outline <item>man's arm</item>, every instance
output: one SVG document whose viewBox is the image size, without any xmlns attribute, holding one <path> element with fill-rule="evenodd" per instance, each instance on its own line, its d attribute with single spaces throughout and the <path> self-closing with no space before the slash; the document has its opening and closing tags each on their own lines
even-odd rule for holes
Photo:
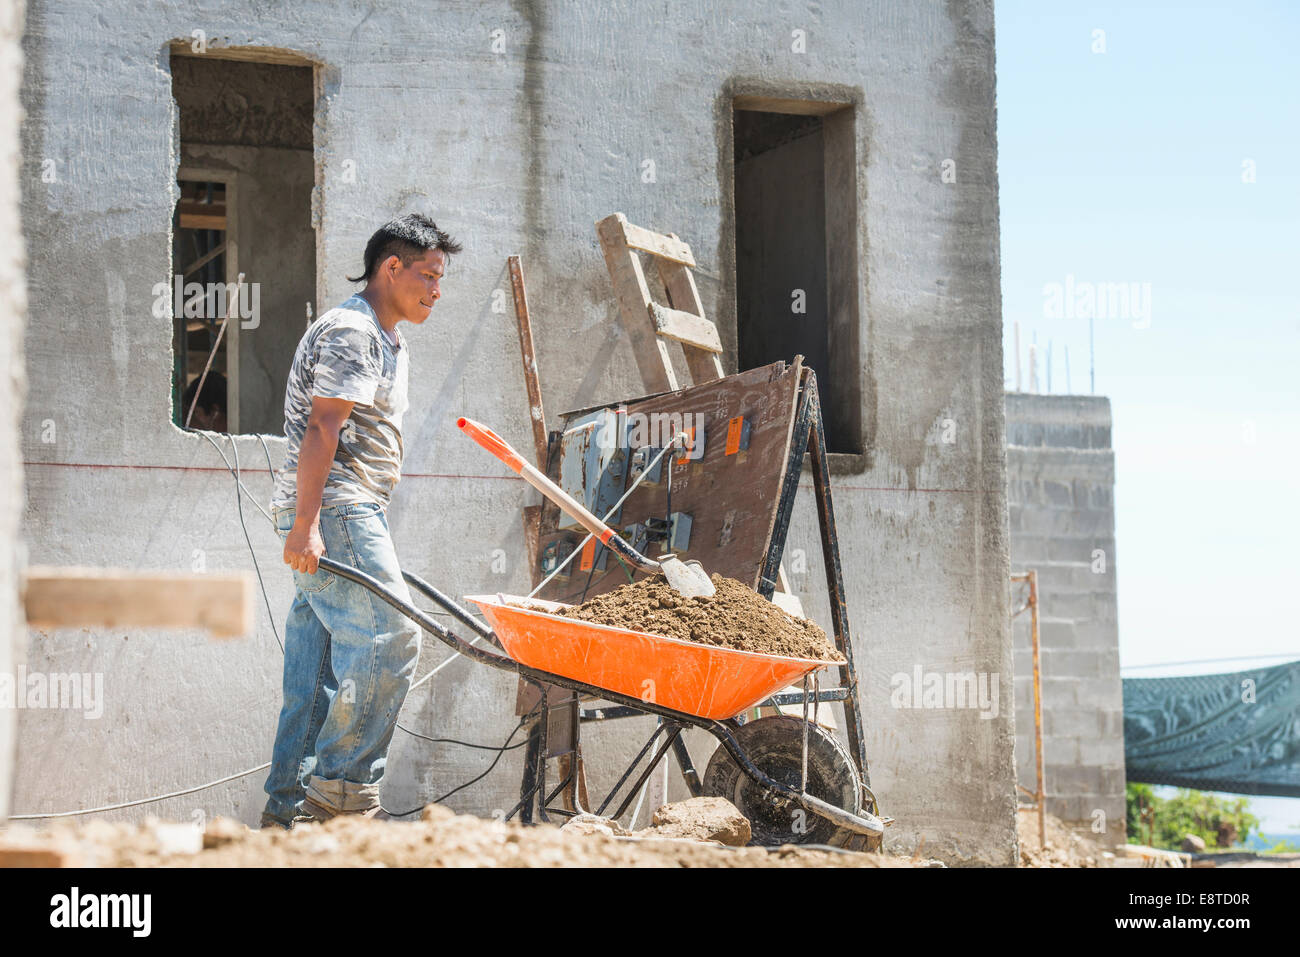
<svg viewBox="0 0 1300 957">
<path fill-rule="evenodd" d="M 286 539 L 283 555 L 284 561 L 296 570 L 311 574 L 317 571 L 319 559 L 325 552 L 319 528 L 319 515 L 324 487 L 336 452 L 340 429 L 351 413 L 354 403 L 348 400 L 313 396 L 311 411 L 299 449 L 297 465 L 297 498 L 294 524 Z"/>
</svg>

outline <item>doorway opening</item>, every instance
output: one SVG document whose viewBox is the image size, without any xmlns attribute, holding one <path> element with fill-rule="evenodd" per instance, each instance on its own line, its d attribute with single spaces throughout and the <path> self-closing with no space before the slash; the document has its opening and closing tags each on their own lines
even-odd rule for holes
<svg viewBox="0 0 1300 957">
<path fill-rule="evenodd" d="M 235 49 L 190 56 L 173 48 L 171 59 L 173 93 L 179 113 L 180 143 L 179 194 L 172 229 L 173 415 L 176 425 L 241 433 L 282 434 L 284 389 L 295 348 L 310 319 L 316 286 L 316 236 L 310 212 L 315 175 L 313 132 L 315 108 L 315 67 L 308 61 L 275 51 L 264 51 L 272 63 L 257 59 L 262 50 Z"/>
<path fill-rule="evenodd" d="M 830 453 L 862 453 L 858 309 L 856 155 L 852 105 L 745 97 L 734 101 L 734 134 L 738 368 L 744 370 L 800 355 L 816 374 Z"/>
</svg>

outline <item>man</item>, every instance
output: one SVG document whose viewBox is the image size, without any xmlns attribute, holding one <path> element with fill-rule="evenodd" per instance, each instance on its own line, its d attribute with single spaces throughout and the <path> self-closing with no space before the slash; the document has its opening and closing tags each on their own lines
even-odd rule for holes
<svg viewBox="0 0 1300 957">
<path fill-rule="evenodd" d="M 372 235 L 365 249 L 362 291 L 315 320 L 298 345 L 286 389 L 285 428 L 289 451 L 277 476 L 272 506 L 286 564 L 292 567 L 297 590 L 286 623 L 283 694 L 262 825 L 288 827 L 307 816 L 321 821 L 340 814 L 379 815 L 379 789 L 394 728 L 415 671 L 419 648 L 419 628 L 365 588 L 318 568 L 322 554 L 368 573 L 400 595 L 409 597 L 388 528 L 385 512 L 400 474 L 403 455 L 402 420 L 407 407 L 408 349 L 398 323 L 423 324 L 437 299 L 449 256 L 463 248 L 427 218 L 413 213 L 388 223 Z"/>
</svg>

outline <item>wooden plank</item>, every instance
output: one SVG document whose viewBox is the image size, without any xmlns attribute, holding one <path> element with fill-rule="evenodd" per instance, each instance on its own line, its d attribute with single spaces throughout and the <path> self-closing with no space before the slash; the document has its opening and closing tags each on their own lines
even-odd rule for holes
<svg viewBox="0 0 1300 957">
<path fill-rule="evenodd" d="M 648 310 L 656 331 L 661 336 L 675 340 L 695 349 L 717 354 L 722 353 L 722 346 L 715 325 L 702 316 L 663 306 L 653 302 L 649 304 Z"/>
<path fill-rule="evenodd" d="M 746 95 L 734 97 L 733 109 L 760 112 L 770 112 L 799 115 L 826 115 L 853 106 L 850 101 L 819 101 Z"/>
<path fill-rule="evenodd" d="M 224 214 L 212 213 L 189 213 L 182 211 L 179 217 L 179 227 L 185 229 L 216 230 L 225 231 L 227 227 L 227 220 Z"/>
<path fill-rule="evenodd" d="M 660 338 L 646 318 L 650 297 L 648 286 L 638 256 L 625 242 L 622 225 L 626 221 L 622 214 L 615 214 L 597 222 L 596 227 L 615 294 L 620 306 L 624 327 L 632 346 L 646 392 L 675 392 L 679 387 L 666 342 Z"/>
<path fill-rule="evenodd" d="M 660 234 L 629 223 L 622 213 L 614 214 L 622 228 L 624 240 L 628 246 L 647 252 L 659 258 L 695 269 L 696 264 L 689 246 L 674 235 Z"/>
<path fill-rule="evenodd" d="M 529 404 L 529 413 L 535 449 L 535 461 L 539 468 L 545 468 L 547 456 L 547 433 L 536 356 L 532 338 L 531 321 L 526 295 L 520 257 L 512 254 L 508 259 L 520 343 L 524 377 Z"/>
<path fill-rule="evenodd" d="M 36 628 L 87 627 L 205 628 L 216 637 L 243 637 L 253 629 L 253 606 L 250 574 L 193 574 L 94 568 L 33 566 L 24 575 L 24 598 L 28 625 Z"/>
<path fill-rule="evenodd" d="M 287 51 L 260 46 L 244 47 L 229 47 L 209 41 L 201 55 L 194 50 L 192 40 L 173 40 L 169 45 L 171 57 L 188 56 L 201 56 L 207 59 L 236 60 L 288 66 L 313 67 L 319 65 L 314 61 L 301 55 Z"/>
<path fill-rule="evenodd" d="M 33 838 L 26 841 L 9 839 L 7 843 L 0 845 L 0 868 L 58 868 L 80 866 L 82 862 L 78 860 L 76 853 L 70 848 L 37 843 Z"/>
<path fill-rule="evenodd" d="M 678 310 L 704 317 L 705 313 L 692 271 L 677 264 L 662 260 L 658 264 L 659 273 L 669 301 L 669 305 Z M 695 385 L 724 377 L 724 371 L 718 354 L 700 351 L 684 346 L 683 353 Z M 716 326 L 713 334 L 717 335 Z"/>
</svg>

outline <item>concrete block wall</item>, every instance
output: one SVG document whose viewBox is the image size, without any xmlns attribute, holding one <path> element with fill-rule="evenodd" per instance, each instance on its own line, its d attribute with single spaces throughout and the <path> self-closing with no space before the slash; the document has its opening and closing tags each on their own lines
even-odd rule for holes
<svg viewBox="0 0 1300 957">
<path fill-rule="evenodd" d="M 1047 809 L 1070 824 L 1119 844 L 1125 839 L 1123 717 L 1118 648 L 1114 506 L 1115 469 L 1109 400 L 1104 397 L 1007 393 L 1006 398 L 1008 500 L 1013 575 L 1036 569 L 1039 585 L 1041 681 Z M 1033 792 L 1036 780 L 1030 617 L 1028 610 L 1015 619 L 1013 630 L 1015 677 L 1017 774 L 1020 784 Z"/>
<path fill-rule="evenodd" d="M 506 256 L 523 254 L 545 400 L 552 414 L 643 392 L 592 224 L 613 211 L 691 243 L 705 312 L 718 323 L 729 371 L 736 365 L 735 237 L 732 228 L 732 106 L 736 95 L 851 101 L 856 174 L 859 354 L 839 357 L 861 409 L 864 454 L 838 464 L 835 493 L 872 779 L 884 811 L 897 819 L 888 844 L 963 862 L 1009 864 L 1016 859 L 1012 715 L 892 708 L 890 675 L 926 669 L 1011 673 L 995 126 L 993 10 L 990 0 L 911 5 L 840 0 L 799 8 L 731 2 L 686 5 L 558 0 L 406 3 L 381 0 L 363 10 L 317 0 L 272 7 L 248 0 L 141 7 L 116 3 L 110 30 L 92 0 L 39 0 L 27 16 L 23 195 L 30 264 L 29 406 L 22 425 L 29 493 L 25 530 L 35 561 L 151 568 L 249 569 L 251 560 L 235 511 L 234 484 L 210 443 L 169 423 L 170 323 L 150 318 L 151 287 L 168 276 L 178 150 L 168 47 L 202 29 L 211 46 L 292 51 L 318 64 L 315 134 L 318 314 L 346 297 L 368 235 L 392 215 L 424 210 L 464 243 L 431 320 L 410 335 L 413 366 L 404 476 L 388 515 L 402 563 L 453 594 L 527 591 L 519 510 L 536 497 L 453 429 L 456 414 L 473 415 L 525 449 L 530 433 L 513 316 L 492 306 L 509 291 Z M 267 761 L 279 704 L 281 657 L 270 627 L 281 627 L 292 589 L 274 532 L 245 507 L 272 604 L 244 643 L 108 629 L 30 635 L 31 668 L 104 674 L 103 716 L 34 708 L 20 713 L 16 807 L 34 813 L 111 804 L 197 785 Z M 408 701 L 401 722 L 425 735 L 499 744 L 514 726 L 515 679 L 456 660 Z M 384 804 L 403 811 L 482 772 L 491 756 L 397 733 L 385 781 Z M 257 822 L 263 776 L 254 773 L 192 795 L 107 815 L 123 819 L 226 814 Z M 650 731 L 639 718 L 586 737 L 592 791 L 605 789 Z M 811 491 L 798 500 L 790 545 L 808 554 L 797 584 L 814 618 L 828 624 Z M 520 751 L 510 751 L 490 777 L 449 799 L 453 809 L 487 815 L 518 800 Z M 266 496 L 271 484 L 257 439 L 236 439 L 248 486 Z M 420 671 L 444 661 L 446 647 L 427 642 Z M 957 184 L 942 181 L 947 158 L 963 171 Z M 284 440 L 267 438 L 277 466 Z M 46 159 L 60 175 L 42 180 Z"/>
</svg>

